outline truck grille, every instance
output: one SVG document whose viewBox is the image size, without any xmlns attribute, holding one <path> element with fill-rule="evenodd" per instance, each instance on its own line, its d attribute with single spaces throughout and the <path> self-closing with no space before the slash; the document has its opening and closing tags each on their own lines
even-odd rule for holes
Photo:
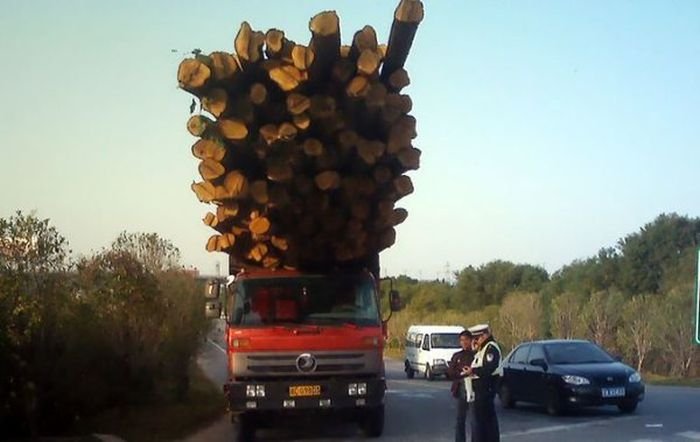
<svg viewBox="0 0 700 442">
<path fill-rule="evenodd" d="M 307 376 L 337 374 L 350 374 L 377 373 L 381 368 L 381 354 L 377 351 L 362 352 L 304 352 L 312 355 L 316 363 L 315 369 L 311 372 L 302 372 L 297 366 L 297 360 L 301 353 L 267 354 L 236 354 L 235 369 L 237 376 L 285 375 L 292 376 Z"/>
</svg>

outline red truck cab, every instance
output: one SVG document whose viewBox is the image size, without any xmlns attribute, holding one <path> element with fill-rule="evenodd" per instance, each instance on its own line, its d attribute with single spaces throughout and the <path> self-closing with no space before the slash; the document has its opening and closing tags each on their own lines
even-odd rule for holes
<svg viewBox="0 0 700 442">
<path fill-rule="evenodd" d="M 238 440 L 251 440 L 256 429 L 271 426 L 281 418 L 329 413 L 357 422 L 368 437 L 378 437 L 382 434 L 384 421 L 384 396 L 386 388 L 383 355 L 385 324 L 382 320 L 377 280 L 371 272 L 364 271 L 310 274 L 284 270 L 251 270 L 239 272 L 227 287 L 225 304 L 228 381 L 224 387 L 232 418 L 239 431 Z M 400 307 L 397 293 L 393 292 L 391 297 L 392 311 Z"/>
</svg>

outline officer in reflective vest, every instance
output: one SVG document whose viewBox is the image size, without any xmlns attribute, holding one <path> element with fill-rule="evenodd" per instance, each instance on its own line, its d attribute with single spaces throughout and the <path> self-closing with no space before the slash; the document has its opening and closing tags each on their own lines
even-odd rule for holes
<svg viewBox="0 0 700 442">
<path fill-rule="evenodd" d="M 473 402 L 470 408 L 471 414 L 470 418 L 472 442 L 500 442 L 499 426 L 494 406 L 494 399 L 502 371 L 501 364 L 501 352 L 500 348 L 492 336 L 488 324 L 481 324 L 469 328 L 477 344 L 477 351 L 470 367 L 466 368 L 462 373 L 468 376 L 465 379 L 465 389 L 467 393 L 467 400 Z"/>
</svg>

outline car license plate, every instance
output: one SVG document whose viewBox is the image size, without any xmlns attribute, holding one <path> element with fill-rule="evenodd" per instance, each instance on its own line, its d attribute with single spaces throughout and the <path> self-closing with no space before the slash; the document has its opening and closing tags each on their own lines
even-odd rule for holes
<svg viewBox="0 0 700 442">
<path fill-rule="evenodd" d="M 619 387 L 621 388 L 603 388 L 602 391 L 602 397 L 605 398 L 624 397 L 626 392 L 624 387 Z"/>
<path fill-rule="evenodd" d="M 289 397 L 300 397 L 319 396 L 321 393 L 321 385 L 302 385 L 298 386 L 289 386 Z"/>
</svg>

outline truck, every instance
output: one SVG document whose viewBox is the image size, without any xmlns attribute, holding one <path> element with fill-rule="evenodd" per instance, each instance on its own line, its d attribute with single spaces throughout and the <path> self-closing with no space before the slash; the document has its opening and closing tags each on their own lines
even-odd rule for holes
<svg viewBox="0 0 700 442">
<path fill-rule="evenodd" d="M 317 272 L 284 269 L 238 268 L 232 265 L 227 284 L 213 281 L 207 287 L 208 297 L 220 299 L 207 302 L 207 311 L 213 318 L 221 314 L 225 321 L 225 345 L 227 353 L 228 379 L 223 388 L 238 441 L 253 440 L 257 429 L 270 427 L 285 420 L 314 416 L 333 416 L 357 423 L 365 436 L 372 438 L 381 436 L 384 425 L 384 399 L 386 387 L 383 353 L 388 321 L 392 313 L 401 309 L 400 294 L 392 287 L 389 291 L 389 316 L 383 320 L 381 311 L 378 256 L 374 266 Z"/>
</svg>

